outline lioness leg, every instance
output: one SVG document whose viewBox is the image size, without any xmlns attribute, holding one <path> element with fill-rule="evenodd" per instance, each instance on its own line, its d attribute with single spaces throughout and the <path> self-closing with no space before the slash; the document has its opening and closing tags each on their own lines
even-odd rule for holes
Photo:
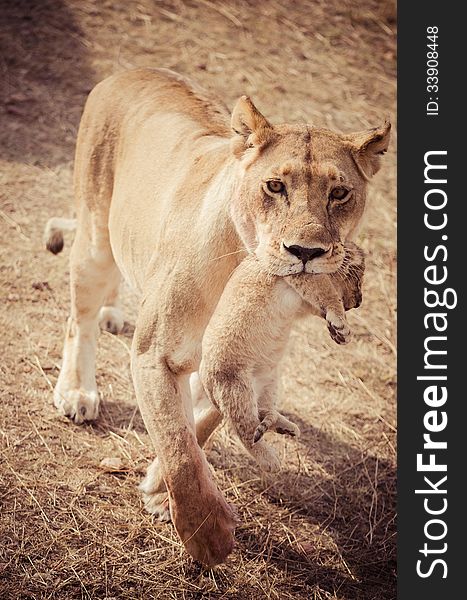
<svg viewBox="0 0 467 600">
<path fill-rule="evenodd" d="M 205 392 L 199 379 L 198 373 L 192 373 L 190 381 L 191 394 L 194 412 L 194 422 L 198 444 L 202 448 L 208 439 L 222 420 L 222 416 L 209 400 Z M 151 464 L 144 479 L 138 488 L 143 492 L 143 500 L 147 511 L 154 515 L 157 520 L 165 522 L 170 520 L 170 515 L 167 489 L 162 474 L 160 461 L 157 457 Z"/>
<path fill-rule="evenodd" d="M 98 416 L 99 399 L 95 379 L 95 351 L 98 332 L 97 319 L 99 311 L 108 290 L 113 288 L 118 281 L 119 275 L 108 241 L 107 231 L 94 229 L 93 234 L 89 233 L 93 228 L 82 225 L 79 229 L 71 249 L 70 265 L 71 313 L 69 318 L 64 347 L 62 368 L 54 392 L 54 403 L 60 412 L 71 418 L 76 423 L 94 419 Z"/>
<path fill-rule="evenodd" d="M 165 289 L 157 295 L 157 283 L 143 299 L 135 331 L 132 350 L 132 370 L 137 400 L 148 431 L 154 444 L 160 464 L 160 473 L 163 477 L 168 490 L 171 517 L 178 534 L 190 555 L 210 566 L 223 561 L 233 548 L 234 514 L 215 484 L 204 454 L 197 442 L 187 409 L 191 404 L 189 373 L 197 367 L 198 342 L 184 340 L 184 332 L 193 331 L 193 324 L 187 321 L 187 311 L 169 310 L 180 298 L 173 298 L 166 281 L 161 281 L 159 286 Z"/>
</svg>

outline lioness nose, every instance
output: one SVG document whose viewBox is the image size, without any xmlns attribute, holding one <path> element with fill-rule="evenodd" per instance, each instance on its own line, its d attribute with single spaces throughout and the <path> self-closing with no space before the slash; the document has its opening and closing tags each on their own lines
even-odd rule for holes
<svg viewBox="0 0 467 600">
<path fill-rule="evenodd" d="M 322 255 L 327 251 L 322 248 L 310 248 L 304 247 L 297 245 L 292 245 L 288 247 L 284 244 L 285 249 L 298 258 L 304 262 L 306 262 Z"/>
</svg>

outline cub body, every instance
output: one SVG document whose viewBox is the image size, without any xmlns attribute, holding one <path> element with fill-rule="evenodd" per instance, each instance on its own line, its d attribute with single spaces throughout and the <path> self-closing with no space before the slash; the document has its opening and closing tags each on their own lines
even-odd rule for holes
<svg viewBox="0 0 467 600">
<path fill-rule="evenodd" d="M 265 470 L 276 470 L 280 464 L 274 450 L 261 438 L 268 429 L 293 436 L 299 435 L 299 428 L 277 411 L 277 368 L 285 348 L 293 322 L 299 316 L 311 313 L 325 318 L 332 338 L 339 344 L 349 342 L 350 330 L 345 315 L 345 310 L 358 307 L 361 301 L 361 285 L 364 268 L 363 252 L 353 243 L 348 242 L 345 247 L 345 258 L 337 273 L 312 275 L 305 273 L 281 278 L 264 270 L 254 254 L 244 259 L 233 273 L 227 284 L 203 337 L 200 376 L 202 385 L 211 402 L 229 419 L 246 449 Z"/>
</svg>

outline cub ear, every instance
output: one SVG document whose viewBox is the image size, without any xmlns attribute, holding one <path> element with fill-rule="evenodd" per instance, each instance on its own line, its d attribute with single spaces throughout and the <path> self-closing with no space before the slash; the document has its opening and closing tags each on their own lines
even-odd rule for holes
<svg viewBox="0 0 467 600">
<path fill-rule="evenodd" d="M 387 151 L 390 139 L 391 123 L 387 118 L 385 122 L 382 126 L 373 129 L 352 134 L 348 136 L 352 146 L 352 153 L 357 164 L 363 175 L 368 179 L 374 175 L 380 168 L 380 159 Z"/>
<path fill-rule="evenodd" d="M 231 126 L 234 132 L 243 137 L 246 144 L 253 145 L 260 145 L 268 141 L 273 130 L 272 126 L 262 114 L 258 110 L 248 96 L 241 96 L 238 100 L 233 110 L 231 120 Z"/>
</svg>

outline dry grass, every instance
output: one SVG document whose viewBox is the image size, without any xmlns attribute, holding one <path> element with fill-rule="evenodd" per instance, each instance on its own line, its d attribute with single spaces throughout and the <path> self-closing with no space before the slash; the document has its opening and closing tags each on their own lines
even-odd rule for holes
<svg viewBox="0 0 467 600">
<path fill-rule="evenodd" d="M 262 478 L 225 430 L 217 432 L 208 453 L 221 489 L 240 510 L 241 524 L 237 531 L 238 548 L 226 564 L 212 571 L 202 570 L 183 553 L 171 525 L 157 525 L 144 511 L 136 488 L 153 453 L 130 384 L 127 349 L 132 330 L 117 338 L 102 334 L 98 360 L 98 379 L 104 406 L 97 424 L 77 427 L 54 413 L 50 391 L 57 377 L 68 305 L 67 252 L 56 258 L 42 250 L 41 232 L 48 216 L 69 214 L 73 144 L 85 95 L 98 80 L 122 68 L 146 65 L 167 66 L 194 77 L 205 86 L 218 92 L 231 106 L 239 94 L 250 93 L 264 113 L 273 120 L 311 120 L 346 132 L 378 123 L 388 113 L 395 119 L 394 4 L 369 0 L 289 1 L 142 0 L 138 2 L 73 0 L 30 1 L 0 0 L 0 102 L 0 203 L 1 259 L 0 368 L 2 381 L 0 411 L 0 597 L 7 599 L 137 598 L 316 599 L 393 599 L 395 594 L 395 154 L 392 148 L 372 189 L 367 225 L 359 239 L 369 256 L 362 309 L 349 317 L 356 336 L 350 347 L 338 348 L 330 339 L 322 322 L 310 318 L 294 330 L 283 369 L 283 408 L 302 429 L 300 441 L 273 440 L 284 456 L 284 469 L 275 479 Z M 134 322 L 134 297 L 125 290 L 128 320 Z M 103 458 L 120 458 L 118 472 L 100 465 Z"/>
</svg>

